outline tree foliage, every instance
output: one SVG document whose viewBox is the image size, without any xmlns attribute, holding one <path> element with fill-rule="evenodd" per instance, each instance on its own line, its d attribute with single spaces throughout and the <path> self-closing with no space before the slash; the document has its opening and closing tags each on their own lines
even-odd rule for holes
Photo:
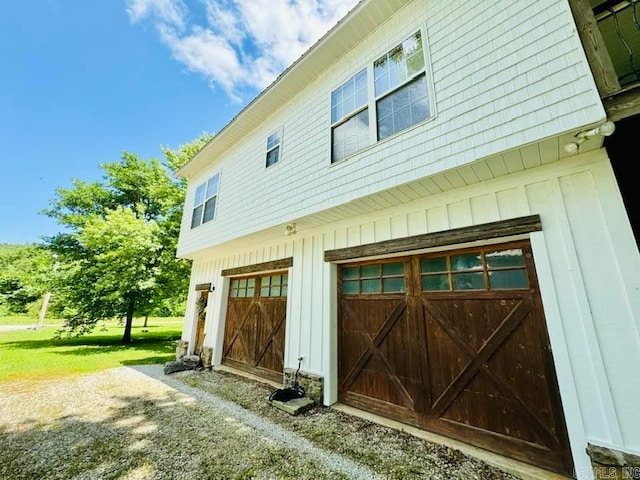
<svg viewBox="0 0 640 480">
<path fill-rule="evenodd" d="M 143 159 L 132 153 L 124 152 L 120 161 L 102 164 L 103 176 L 102 181 L 88 182 L 74 179 L 70 188 L 58 188 L 49 208 L 44 213 L 57 221 L 64 231 L 45 240 L 46 246 L 58 255 L 60 266 L 56 276 L 55 303 L 53 307 L 67 320 L 66 333 L 79 335 L 91 331 L 100 320 L 115 318 L 122 320 L 125 325 L 123 343 L 131 341 L 131 323 L 134 315 L 148 315 L 156 309 L 178 303 L 186 297 L 189 275 L 190 263 L 175 257 L 185 191 L 185 185 L 171 174 L 175 169 L 185 163 L 211 136 L 205 133 L 201 138 L 173 150 L 163 147 L 166 164 L 154 159 Z"/>
<path fill-rule="evenodd" d="M 34 314 L 39 308 L 40 299 L 50 284 L 53 261 L 49 251 L 39 246 L 32 244 L 0 244 L 0 315 L 23 314 Z"/>
</svg>

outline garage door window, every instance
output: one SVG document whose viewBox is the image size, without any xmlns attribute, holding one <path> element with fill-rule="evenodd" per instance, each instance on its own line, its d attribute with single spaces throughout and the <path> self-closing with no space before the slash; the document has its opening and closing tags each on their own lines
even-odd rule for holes
<svg viewBox="0 0 640 480">
<path fill-rule="evenodd" d="M 376 264 L 350 267 L 344 267 L 341 274 L 342 282 L 342 290 L 344 294 L 369 294 L 392 293 L 401 293 L 405 292 L 404 270 L 404 264 L 400 262 Z"/>
<path fill-rule="evenodd" d="M 288 274 L 282 274 L 280 275 L 274 275 L 262 277 L 261 280 L 260 297 L 276 297 L 287 296 L 288 282 Z"/>
<path fill-rule="evenodd" d="M 509 249 L 501 250 L 491 249 L 448 255 L 444 255 L 420 259 L 422 291 L 496 290 L 501 289 L 520 289 L 529 287 L 523 252 L 521 249 Z"/>
<path fill-rule="evenodd" d="M 255 292 L 255 278 L 246 278 L 244 279 L 234 279 L 231 283 L 230 296 L 233 298 L 242 298 L 253 297 Z"/>
</svg>

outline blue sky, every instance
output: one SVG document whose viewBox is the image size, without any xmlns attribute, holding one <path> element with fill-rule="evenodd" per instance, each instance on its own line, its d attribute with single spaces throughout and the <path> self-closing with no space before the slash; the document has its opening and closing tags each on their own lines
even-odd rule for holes
<svg viewBox="0 0 640 480">
<path fill-rule="evenodd" d="M 198 137 L 202 132 L 217 132 L 260 91 L 354 6 L 358 0 L 44 0 L 23 0 L 4 3 L 0 11 L 0 191 L 0 243 L 36 242 L 59 231 L 59 227 L 40 212 L 49 205 L 57 187 L 69 187 L 73 178 L 89 181 L 101 179 L 99 164 L 118 160 L 124 150 L 146 157 L 161 157 L 160 145 L 175 148 Z"/>
</svg>

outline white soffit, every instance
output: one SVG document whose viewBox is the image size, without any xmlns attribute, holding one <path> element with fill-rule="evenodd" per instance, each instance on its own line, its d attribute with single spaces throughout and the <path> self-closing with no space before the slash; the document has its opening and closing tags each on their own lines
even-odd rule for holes
<svg viewBox="0 0 640 480">
<path fill-rule="evenodd" d="M 256 127 L 270 114 L 302 90 L 320 74 L 356 45 L 397 11 L 412 0 L 363 0 L 286 70 L 268 87 L 255 98 L 201 149 L 189 162 L 176 172 L 177 176 L 188 178 L 210 164 L 224 152 L 235 144 Z"/>
</svg>

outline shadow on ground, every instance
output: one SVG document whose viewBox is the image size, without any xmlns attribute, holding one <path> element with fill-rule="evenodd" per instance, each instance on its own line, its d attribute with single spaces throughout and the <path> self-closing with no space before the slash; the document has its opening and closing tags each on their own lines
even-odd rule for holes
<svg viewBox="0 0 640 480">
<path fill-rule="evenodd" d="M 92 479 L 278 479 L 285 478 L 308 479 L 342 479 L 346 477 L 328 470 L 312 458 L 282 447 L 270 440 L 257 438 L 254 432 L 234 419 L 199 405 L 189 397 L 169 391 L 160 398 L 152 398 L 147 395 L 119 397 L 114 402 L 117 406 L 103 419 L 92 421 L 85 417 L 65 416 L 46 422 L 25 422 L 11 429 L 0 428 L 0 478 L 13 480 L 54 479 L 66 480 L 74 478 Z"/>
</svg>

